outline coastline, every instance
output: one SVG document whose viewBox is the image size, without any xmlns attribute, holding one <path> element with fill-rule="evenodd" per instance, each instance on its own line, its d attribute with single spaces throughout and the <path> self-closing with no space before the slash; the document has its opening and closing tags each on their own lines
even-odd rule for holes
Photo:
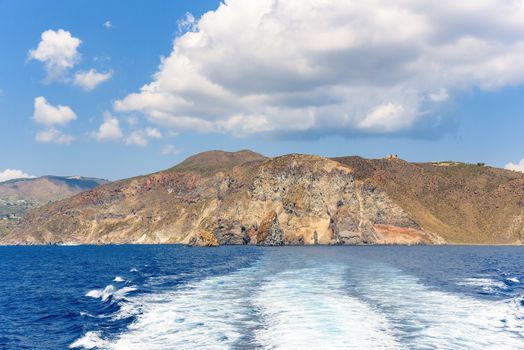
<svg viewBox="0 0 524 350">
<path fill-rule="evenodd" d="M 68 244 L 59 244 L 52 243 L 48 244 L 0 244 L 0 247 L 48 247 L 52 246 L 63 247 L 96 247 L 119 246 L 182 246 L 190 248 L 209 248 L 232 247 L 258 247 L 265 248 L 269 247 L 274 248 L 299 247 L 455 247 L 484 247 L 524 247 L 524 244 L 502 243 L 455 243 L 433 244 L 310 244 L 268 245 L 252 245 L 248 244 L 244 245 L 240 244 L 206 245 L 201 246 L 181 243 L 116 243 L 98 244 L 94 243 Z"/>
</svg>

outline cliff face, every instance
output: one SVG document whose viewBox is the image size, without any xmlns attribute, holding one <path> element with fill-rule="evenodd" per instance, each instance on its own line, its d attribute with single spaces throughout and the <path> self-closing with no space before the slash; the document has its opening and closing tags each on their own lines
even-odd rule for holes
<svg viewBox="0 0 524 350">
<path fill-rule="evenodd" d="M 363 160 L 356 157 L 336 158 L 336 160 L 350 167 L 361 170 L 359 176 L 370 180 L 382 189 L 420 225 L 426 230 L 437 233 L 449 243 L 489 244 L 521 244 L 524 239 L 524 174 L 516 172 L 473 164 L 454 162 L 424 163 L 410 163 L 400 160 Z M 363 167 L 362 160 L 368 165 Z"/>
<path fill-rule="evenodd" d="M 292 244 L 435 244 L 448 242 L 503 243 L 519 243 L 524 229 L 523 202 L 524 176 L 503 170 L 480 167 L 472 169 L 482 174 L 493 171 L 496 175 L 498 183 L 475 179 L 476 184 L 469 187 L 471 178 L 443 173 L 438 165 L 417 165 L 398 160 L 366 160 L 355 156 L 334 160 L 308 155 L 289 155 L 270 159 L 249 151 L 231 153 L 215 151 L 194 156 L 174 168 L 147 176 L 130 179 L 108 184 L 32 211 L 25 216 L 18 228 L 2 239 L 5 244 L 89 243 L 181 243 L 198 245 L 241 244 L 275 245 Z M 493 205 L 486 201 L 479 204 L 475 191 L 487 191 L 487 187 L 501 198 Z M 488 233 L 492 226 L 476 223 L 484 210 L 490 211 L 498 231 Z M 479 212 L 458 210 L 454 207 L 474 208 L 486 205 Z M 459 195 L 472 202 L 456 202 Z M 511 209 L 501 204 L 512 200 Z M 459 179 L 463 185 L 447 183 Z"/>
</svg>

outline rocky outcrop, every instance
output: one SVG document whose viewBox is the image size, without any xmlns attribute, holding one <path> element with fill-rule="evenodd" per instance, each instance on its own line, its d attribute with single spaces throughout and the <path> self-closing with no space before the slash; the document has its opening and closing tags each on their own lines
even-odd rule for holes
<svg viewBox="0 0 524 350">
<path fill-rule="evenodd" d="M 259 228 L 256 231 L 255 239 L 253 242 L 254 244 L 263 245 L 276 246 L 285 244 L 284 237 L 284 233 L 280 226 L 277 213 L 275 211 L 271 211 L 262 221 Z M 251 237 L 244 243 L 251 244 Z"/>
<path fill-rule="evenodd" d="M 517 242 L 521 245 L 524 240 L 524 209 L 520 214 L 516 215 L 513 219 L 506 234 L 509 237 L 515 237 Z"/>
<path fill-rule="evenodd" d="M 191 157 L 174 168 L 150 175 L 108 184 L 28 213 L 15 231 L 3 238 L 3 243 L 13 244 L 88 243 L 98 244 L 113 243 L 178 243 L 205 246 L 224 244 L 277 245 L 320 244 L 436 244 L 456 241 L 439 209 L 442 204 L 425 205 L 424 196 L 418 193 L 418 177 L 428 176 L 427 187 L 420 192 L 430 193 L 433 179 L 423 168 L 395 158 L 387 160 L 367 160 L 356 157 L 332 160 L 316 156 L 294 154 L 273 158 L 267 158 L 249 151 L 231 153 L 215 151 Z M 508 225 L 499 232 L 511 232 L 502 239 L 508 242 L 515 242 L 520 239 L 521 221 L 508 216 Z M 403 185 L 411 182 L 402 178 L 410 173 L 417 178 L 410 187 Z M 522 181 L 521 176 L 498 169 L 517 181 Z M 465 227 L 475 218 L 464 217 Z M 400 195 L 404 193 L 412 201 L 408 202 Z M 506 208 L 497 215 L 508 215 Z M 473 202 L 456 204 L 474 206 Z M 480 234 L 479 243 L 486 238 Z M 395 174 L 387 174 L 389 168 Z"/>
</svg>

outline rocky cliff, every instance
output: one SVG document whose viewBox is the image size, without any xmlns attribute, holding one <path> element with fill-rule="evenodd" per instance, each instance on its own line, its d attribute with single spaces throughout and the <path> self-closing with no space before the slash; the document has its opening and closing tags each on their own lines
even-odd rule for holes
<svg viewBox="0 0 524 350">
<path fill-rule="evenodd" d="M 272 245 L 305 244 L 429 244 L 452 243 L 520 243 L 524 232 L 524 175 L 499 169 L 460 163 L 440 163 L 412 164 L 396 158 L 375 160 L 351 157 L 333 159 L 297 154 L 268 158 L 250 151 L 229 152 L 213 151 L 191 157 L 173 168 L 150 175 L 111 183 L 29 212 L 14 231 L 2 239 L 3 244 L 104 243 L 178 243 L 198 245 L 237 244 Z"/>
</svg>

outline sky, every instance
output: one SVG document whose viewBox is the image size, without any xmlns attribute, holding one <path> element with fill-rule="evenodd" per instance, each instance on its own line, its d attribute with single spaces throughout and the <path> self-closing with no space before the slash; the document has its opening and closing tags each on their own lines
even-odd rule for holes
<svg viewBox="0 0 524 350">
<path fill-rule="evenodd" d="M 454 160 L 524 171 L 524 0 L 477 0 L 426 2 L 407 0 L 334 0 L 116 1 L 0 0 L 0 181 L 18 177 L 49 175 L 82 175 L 116 180 L 169 168 L 192 154 L 212 149 L 234 150 L 249 149 L 271 156 L 292 153 L 306 153 L 327 156 L 356 155 L 377 159 L 393 153 L 410 162 Z"/>
</svg>

